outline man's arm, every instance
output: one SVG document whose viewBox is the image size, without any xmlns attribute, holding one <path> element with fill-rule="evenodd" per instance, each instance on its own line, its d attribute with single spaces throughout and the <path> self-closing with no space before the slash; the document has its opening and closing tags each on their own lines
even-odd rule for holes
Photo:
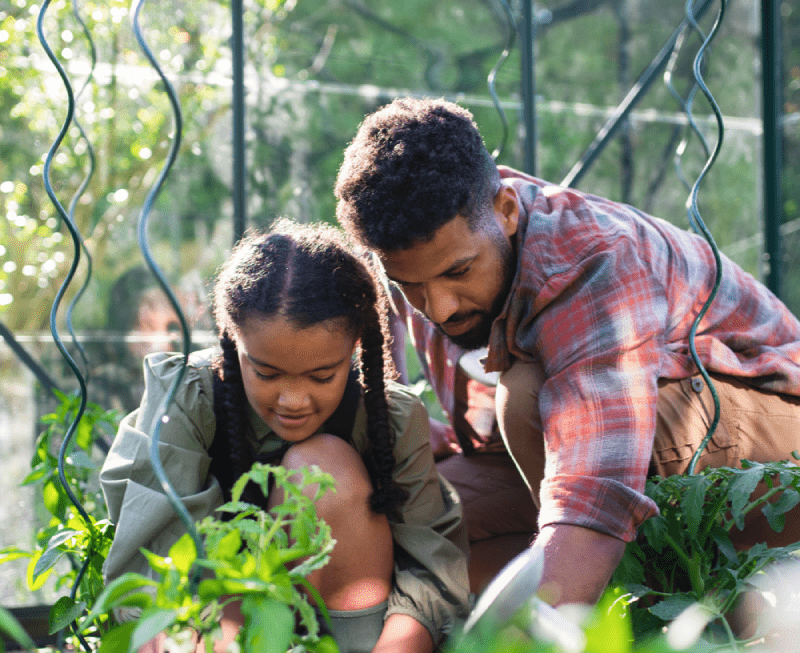
<svg viewBox="0 0 800 653">
<path fill-rule="evenodd" d="M 598 601 L 623 555 L 626 543 L 619 539 L 594 530 L 574 525 L 558 524 L 543 527 L 536 539 L 536 543 L 543 548 L 545 556 L 544 571 L 539 590 L 539 597 L 554 606 L 566 603 L 578 603 L 593 604 Z"/>
</svg>

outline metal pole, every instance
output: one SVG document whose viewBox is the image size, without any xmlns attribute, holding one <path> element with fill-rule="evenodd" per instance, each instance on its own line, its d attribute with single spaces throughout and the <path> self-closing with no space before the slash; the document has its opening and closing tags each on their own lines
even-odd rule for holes
<svg viewBox="0 0 800 653">
<path fill-rule="evenodd" d="M 646 93 L 658 74 L 666 65 L 675 43 L 688 21 L 684 19 L 671 35 L 658 54 L 628 93 L 624 99 L 609 118 L 592 143 L 561 182 L 560 186 L 571 187 L 576 187 L 595 160 L 623 124 L 625 119 L 639 101 Z M 704 14 L 711 4 L 711 0 L 697 0 L 693 8 L 694 18 L 699 19 Z"/>
<path fill-rule="evenodd" d="M 243 11 L 243 0 L 232 0 L 232 28 L 233 32 L 231 41 L 233 82 L 232 93 L 232 117 L 233 187 L 232 191 L 234 211 L 233 239 L 235 244 L 245 232 L 247 220 L 246 207 L 245 134 L 244 44 Z"/>
<path fill-rule="evenodd" d="M 533 15 L 533 0 L 523 0 L 522 9 L 522 22 L 520 50 L 521 54 L 521 89 L 523 109 L 522 114 L 525 131 L 523 161 L 523 171 L 532 175 L 536 175 L 536 134 L 535 59 L 534 51 L 535 39 L 535 25 Z"/>
<path fill-rule="evenodd" d="M 780 0 L 762 0 L 762 29 L 761 39 L 762 61 L 762 97 L 764 205 L 764 230 L 765 240 L 764 263 L 765 283 L 772 292 L 780 297 L 782 277 L 781 228 L 782 142 L 782 70 L 781 47 Z"/>
</svg>

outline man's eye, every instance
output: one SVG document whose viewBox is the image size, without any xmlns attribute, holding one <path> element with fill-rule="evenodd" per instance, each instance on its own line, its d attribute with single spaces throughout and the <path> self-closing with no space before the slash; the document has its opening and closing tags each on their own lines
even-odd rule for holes
<svg viewBox="0 0 800 653">
<path fill-rule="evenodd" d="M 470 270 L 469 266 L 447 273 L 447 276 L 451 278 L 457 278 L 465 275 Z"/>
</svg>

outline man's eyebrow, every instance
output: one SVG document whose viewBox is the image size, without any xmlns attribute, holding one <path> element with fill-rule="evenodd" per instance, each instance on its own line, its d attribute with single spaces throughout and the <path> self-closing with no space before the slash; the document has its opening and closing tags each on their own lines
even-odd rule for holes
<svg viewBox="0 0 800 653">
<path fill-rule="evenodd" d="M 460 268 L 472 262 L 478 255 L 469 255 L 452 263 L 448 268 L 437 275 L 437 277 L 446 276 L 456 271 Z M 386 273 L 387 278 L 392 282 L 401 285 L 414 285 L 418 282 L 411 282 L 397 279 Z"/>
<path fill-rule="evenodd" d="M 349 357 L 345 357 L 338 361 L 330 364 L 317 367 L 312 369 L 307 370 L 302 374 L 306 374 L 331 370 L 341 365 Z M 286 374 L 286 371 L 276 366 L 266 362 L 258 360 L 248 353 L 245 355 L 250 362 L 259 367 L 264 367 L 272 369 Z"/>
</svg>

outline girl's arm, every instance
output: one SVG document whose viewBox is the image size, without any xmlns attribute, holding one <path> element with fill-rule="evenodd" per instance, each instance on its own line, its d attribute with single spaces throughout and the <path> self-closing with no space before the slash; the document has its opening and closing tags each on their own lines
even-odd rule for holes
<svg viewBox="0 0 800 653">
<path fill-rule="evenodd" d="M 407 637 L 421 647 L 406 650 L 428 651 L 426 638 L 413 639 L 423 630 L 427 631 L 431 646 L 438 644 L 459 621 L 466 619 L 469 609 L 469 591 L 467 569 L 468 544 L 460 500 L 452 487 L 436 470 L 429 440 L 429 417 L 421 401 L 406 388 L 397 384 L 389 384 L 388 391 L 391 424 L 395 435 L 395 458 L 394 481 L 409 491 L 409 498 L 402 508 L 400 521 L 390 521 L 395 548 L 394 583 L 389 599 L 388 615 L 380 646 L 396 637 Z"/>
<path fill-rule="evenodd" d="M 150 460 L 150 448 L 155 421 L 160 419 L 160 404 L 180 370 L 180 355 L 148 355 L 145 367 L 146 390 L 140 408 L 124 418 L 100 473 L 100 480 L 111 520 L 116 526 L 116 534 L 104 566 L 104 575 L 107 582 L 126 572 L 132 571 L 149 575 L 149 565 L 139 549 L 143 547 L 163 555 L 186 530 L 164 493 Z M 210 376 L 205 368 L 190 366 L 168 412 L 169 419 L 161 425 L 159 450 L 161 462 L 174 488 L 196 521 L 211 513 L 223 501 L 219 483 L 208 475 L 210 459 L 206 450 L 214 431 L 213 403 L 210 394 Z"/>
<path fill-rule="evenodd" d="M 428 629 L 412 617 L 404 614 L 395 613 L 389 616 L 384 625 L 382 633 L 372 653 L 396 653 L 400 651 L 411 653 L 431 653 L 434 649 L 434 644 Z"/>
</svg>

